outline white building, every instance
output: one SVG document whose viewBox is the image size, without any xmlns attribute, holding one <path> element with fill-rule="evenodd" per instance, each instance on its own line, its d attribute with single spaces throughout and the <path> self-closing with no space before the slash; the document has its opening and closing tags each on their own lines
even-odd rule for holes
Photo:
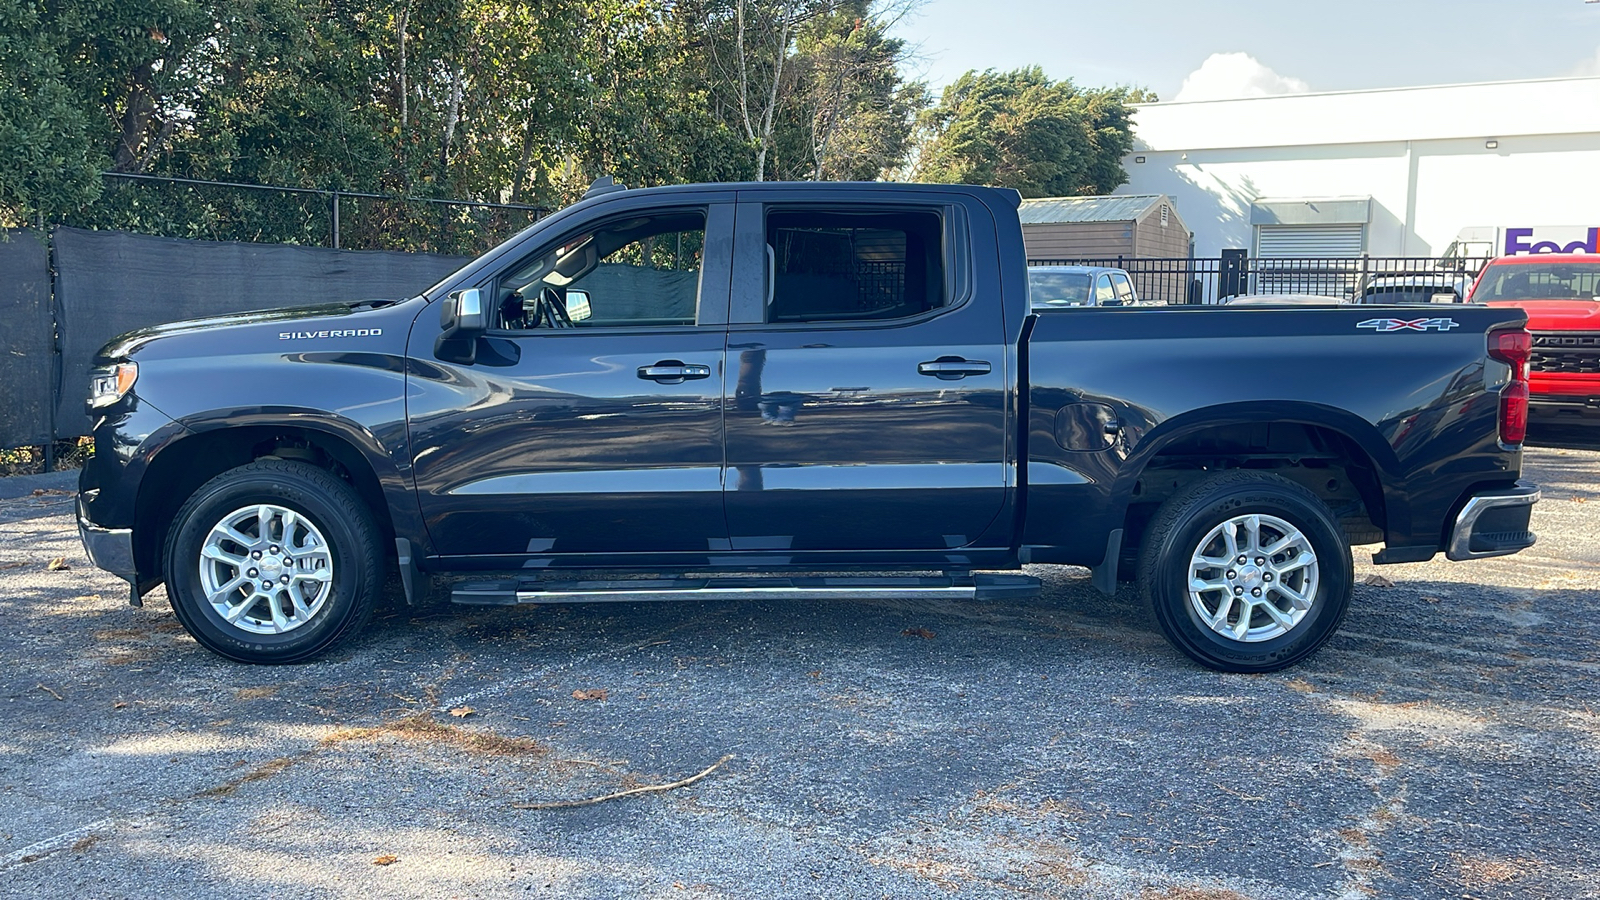
<svg viewBox="0 0 1600 900">
<path fill-rule="evenodd" d="M 1600 226 L 1600 76 L 1541 80 L 1289 95 L 1231 100 L 1143 104 L 1135 107 L 1135 148 L 1123 161 L 1131 179 L 1117 194 L 1168 194 L 1194 234 L 1194 255 L 1215 258 L 1223 248 L 1244 248 L 1256 256 L 1436 256 L 1444 253 L 1462 230 L 1473 227 Z"/>
</svg>

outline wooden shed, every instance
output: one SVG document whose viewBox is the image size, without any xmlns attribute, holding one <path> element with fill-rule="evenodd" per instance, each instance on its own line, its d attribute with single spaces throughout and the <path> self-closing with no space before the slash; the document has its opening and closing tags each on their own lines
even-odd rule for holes
<svg viewBox="0 0 1600 900">
<path fill-rule="evenodd" d="M 1178 215 L 1172 200 L 1166 196 L 1146 194 L 1048 198 L 1024 200 L 1019 211 L 1029 261 L 1113 261 L 1120 258 L 1187 258 L 1190 254 L 1190 232 Z"/>
</svg>

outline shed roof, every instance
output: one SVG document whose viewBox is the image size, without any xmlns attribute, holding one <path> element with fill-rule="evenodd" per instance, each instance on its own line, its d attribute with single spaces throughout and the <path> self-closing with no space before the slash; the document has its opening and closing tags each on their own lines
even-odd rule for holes
<svg viewBox="0 0 1600 900">
<path fill-rule="evenodd" d="M 1023 224 L 1034 224 L 1080 222 L 1115 222 L 1136 220 L 1160 201 L 1170 203 L 1164 195 L 1156 194 L 1045 198 L 1024 200 L 1019 210 L 1019 215 Z"/>
</svg>

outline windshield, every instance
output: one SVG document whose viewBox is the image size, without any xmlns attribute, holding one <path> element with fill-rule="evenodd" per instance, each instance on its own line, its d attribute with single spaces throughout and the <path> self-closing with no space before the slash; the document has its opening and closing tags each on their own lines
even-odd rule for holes
<svg viewBox="0 0 1600 900">
<path fill-rule="evenodd" d="M 1030 300 L 1034 304 L 1069 305 L 1076 306 L 1087 305 L 1089 300 L 1090 277 L 1087 273 L 1040 272 L 1036 271 L 1029 274 Z"/>
<path fill-rule="evenodd" d="M 1436 294 L 1449 294 L 1453 301 L 1459 299 L 1451 287 L 1439 286 L 1415 285 L 1417 286 L 1382 286 L 1369 289 L 1360 302 L 1370 304 L 1404 304 L 1431 303 Z"/>
<path fill-rule="evenodd" d="M 1492 266 L 1485 272 L 1471 299 L 1478 302 L 1502 300 L 1591 299 L 1600 298 L 1600 263 L 1584 262 L 1579 263 L 1550 261 L 1546 263 L 1512 264 Z"/>
</svg>

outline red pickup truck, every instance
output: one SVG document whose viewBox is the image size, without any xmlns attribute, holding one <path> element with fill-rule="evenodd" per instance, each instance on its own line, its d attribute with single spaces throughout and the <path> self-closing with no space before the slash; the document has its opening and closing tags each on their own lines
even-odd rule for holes
<svg viewBox="0 0 1600 900">
<path fill-rule="evenodd" d="M 1487 265 L 1470 290 L 1469 302 L 1525 309 L 1528 317 L 1527 327 L 1532 333 L 1529 390 L 1529 413 L 1534 422 L 1600 425 L 1600 254 L 1536 254 L 1501 257 Z"/>
</svg>

